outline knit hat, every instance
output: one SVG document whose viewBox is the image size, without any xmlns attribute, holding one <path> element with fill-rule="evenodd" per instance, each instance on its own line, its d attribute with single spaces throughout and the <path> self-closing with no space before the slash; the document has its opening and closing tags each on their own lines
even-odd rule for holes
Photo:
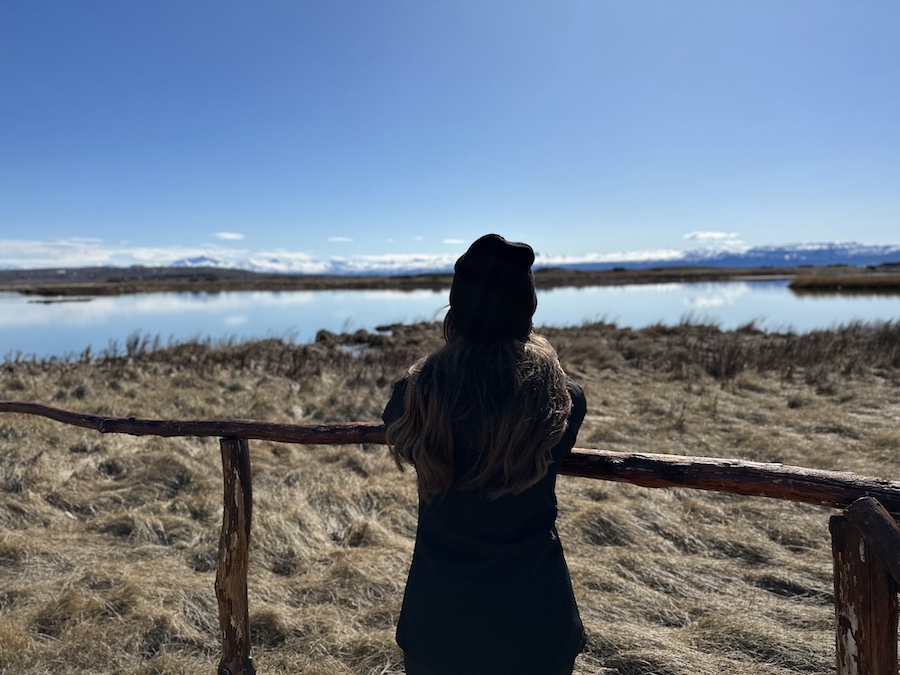
<svg viewBox="0 0 900 675">
<path fill-rule="evenodd" d="M 525 243 L 509 242 L 499 235 L 491 234 L 478 238 L 456 262 L 450 294 L 450 305 L 454 328 L 464 337 L 475 342 L 487 342 L 527 337 L 532 328 L 532 320 L 537 304 L 531 267 L 535 258 L 533 249 Z"/>
</svg>

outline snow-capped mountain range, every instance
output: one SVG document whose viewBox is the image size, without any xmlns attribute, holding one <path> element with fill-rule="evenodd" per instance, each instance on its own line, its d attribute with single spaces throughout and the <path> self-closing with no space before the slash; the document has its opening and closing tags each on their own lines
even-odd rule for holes
<svg viewBox="0 0 900 675">
<path fill-rule="evenodd" d="M 535 268 L 558 267 L 583 270 L 601 270 L 621 267 L 635 269 L 681 266 L 750 267 L 819 266 L 843 264 L 858 266 L 900 263 L 900 245 L 867 245 L 851 243 L 817 243 L 748 247 L 741 250 L 705 249 L 686 251 L 671 249 L 574 256 L 561 256 L 536 253 Z M 225 260 L 204 255 L 171 261 L 173 267 L 212 267 L 241 269 L 254 272 L 341 275 L 395 275 L 451 272 L 456 256 L 438 255 L 392 256 L 363 256 L 322 260 L 288 257 L 274 257 Z"/>
</svg>

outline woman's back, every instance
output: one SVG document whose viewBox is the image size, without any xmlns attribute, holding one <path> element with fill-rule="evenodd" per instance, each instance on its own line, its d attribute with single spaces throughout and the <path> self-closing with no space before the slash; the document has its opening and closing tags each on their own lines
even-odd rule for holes
<svg viewBox="0 0 900 675">
<path fill-rule="evenodd" d="M 440 673 L 531 673 L 543 675 L 565 670 L 584 646 L 584 635 L 555 523 L 557 509 L 554 489 L 558 468 L 573 446 L 585 412 L 585 401 L 580 386 L 569 384 L 573 404 L 567 430 L 551 452 L 552 462 L 543 478 L 522 493 L 490 498 L 485 491 L 451 491 L 428 502 L 420 500 L 416 545 L 397 633 L 399 645 L 415 660 L 440 668 Z M 397 384 L 383 419 L 389 425 L 401 414 L 406 380 Z M 464 444 L 465 431 L 459 430 L 456 467 L 461 478 L 474 460 L 466 455 L 472 446 Z"/>
</svg>

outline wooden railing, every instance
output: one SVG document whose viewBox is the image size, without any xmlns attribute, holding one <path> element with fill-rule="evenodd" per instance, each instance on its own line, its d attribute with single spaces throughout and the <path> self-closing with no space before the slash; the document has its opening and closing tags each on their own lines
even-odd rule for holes
<svg viewBox="0 0 900 675">
<path fill-rule="evenodd" d="M 832 516 L 830 523 L 834 564 L 837 675 L 881 675 L 897 673 L 898 589 L 900 585 L 900 527 L 894 519 L 900 515 L 900 482 L 773 463 L 646 453 L 631 453 L 575 448 L 561 467 L 562 474 L 630 483 L 647 487 L 683 487 L 751 496 L 761 496 L 843 509 L 843 515 Z M 248 557 L 252 510 L 252 491 L 248 440 L 255 439 L 302 444 L 386 444 L 384 425 L 360 423 L 303 426 L 238 420 L 155 420 L 87 415 L 35 403 L 0 402 L 0 412 L 32 414 L 104 433 L 121 433 L 133 435 L 219 437 L 224 479 L 223 520 L 215 585 L 223 653 L 217 675 L 248 675 L 256 673 L 251 657 L 247 589 Z"/>
</svg>

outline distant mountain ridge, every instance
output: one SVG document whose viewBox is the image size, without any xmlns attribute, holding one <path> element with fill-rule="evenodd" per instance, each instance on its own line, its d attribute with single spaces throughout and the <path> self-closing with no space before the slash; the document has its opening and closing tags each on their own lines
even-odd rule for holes
<svg viewBox="0 0 900 675">
<path fill-rule="evenodd" d="M 900 245 L 869 245 L 849 243 L 813 243 L 750 247 L 741 250 L 701 249 L 690 251 L 668 250 L 610 254 L 587 254 L 583 256 L 559 256 L 536 254 L 535 268 L 555 267 L 580 270 L 602 270 L 618 268 L 637 269 L 683 266 L 707 266 L 724 268 L 845 265 L 862 266 L 900 262 Z M 318 274 L 339 276 L 427 274 L 452 272 L 455 256 L 409 256 L 393 259 L 387 257 L 371 258 L 335 258 L 328 260 L 304 260 L 273 258 L 223 261 L 205 255 L 172 261 L 172 267 L 217 267 L 265 273 Z"/>
<path fill-rule="evenodd" d="M 900 245 L 865 245 L 854 243 L 826 243 L 752 247 L 742 251 L 716 250 L 702 250 L 688 251 L 678 258 L 667 259 L 623 261 L 619 263 L 577 264 L 569 266 L 578 269 L 608 269 L 618 266 L 640 269 L 659 267 L 694 265 L 733 268 L 737 267 L 850 265 L 857 266 L 876 265 L 893 262 L 900 263 Z"/>
</svg>

